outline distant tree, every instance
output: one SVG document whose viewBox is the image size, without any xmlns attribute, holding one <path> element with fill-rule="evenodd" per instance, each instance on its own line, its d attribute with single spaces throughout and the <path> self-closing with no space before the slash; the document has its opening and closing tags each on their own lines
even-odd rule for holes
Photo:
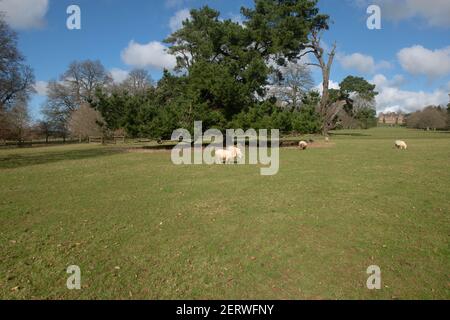
<svg viewBox="0 0 450 320">
<path fill-rule="evenodd" d="M 371 84 L 361 77 L 347 76 L 340 84 L 340 99 L 346 100 L 346 104 L 344 107 L 345 115 L 343 111 L 339 115 L 341 119 L 344 119 L 344 128 L 353 128 L 356 126 L 365 129 L 375 126 L 377 122 L 376 117 L 376 107 L 375 98 L 379 93 L 375 91 L 376 85 Z"/>
<path fill-rule="evenodd" d="M 273 81 L 269 94 L 273 94 L 282 104 L 284 106 L 291 110 L 299 109 L 303 98 L 307 92 L 311 90 L 314 85 L 314 81 L 312 77 L 310 69 L 306 65 L 298 63 L 288 62 L 286 66 L 279 67 L 272 77 Z"/>
<path fill-rule="evenodd" d="M 8 124 L 9 130 L 9 139 L 14 140 L 21 144 L 23 143 L 30 132 L 30 118 L 27 103 L 23 100 L 18 100 L 14 104 L 8 112 L 8 117 L 7 115 L 9 126 Z"/>
<path fill-rule="evenodd" d="M 98 111 L 89 106 L 88 104 L 84 103 L 76 110 L 72 113 L 70 118 L 68 122 L 68 128 L 70 133 L 74 136 L 79 138 L 80 142 L 84 139 L 90 136 L 103 136 L 103 128 L 104 126 L 103 119 Z"/>
<path fill-rule="evenodd" d="M 412 128 L 428 130 L 446 129 L 447 125 L 447 112 L 443 109 L 439 107 L 431 106 L 427 106 L 424 110 L 416 112 L 408 116 L 406 121 L 407 123 L 407 127 Z"/>
<path fill-rule="evenodd" d="M 109 86 L 112 82 L 112 78 L 100 62 L 96 61 L 87 60 L 85 61 L 71 63 L 67 71 L 60 77 L 60 81 L 49 81 L 48 88 L 47 98 L 42 111 L 46 120 L 51 126 L 54 133 L 59 135 L 65 140 L 69 132 L 68 123 L 71 116 L 82 104 L 90 104 L 94 103 L 96 91 Z"/>
<path fill-rule="evenodd" d="M 106 70 L 100 61 L 84 60 L 86 61 L 75 61 L 70 64 L 68 69 L 61 77 L 61 82 L 71 91 L 71 95 L 74 95 L 75 99 L 79 105 L 84 102 L 91 103 L 94 98 L 96 89 L 112 84 L 112 77 Z"/>
<path fill-rule="evenodd" d="M 450 129 L 450 102 L 447 106 L 447 128 Z"/>
<path fill-rule="evenodd" d="M 45 137 L 46 144 L 47 143 L 49 142 L 49 138 L 52 134 L 52 129 L 51 125 L 48 121 L 42 120 L 41 120 L 36 123 L 35 128 L 36 134 L 41 137 Z"/>
<path fill-rule="evenodd" d="M 24 101 L 28 99 L 30 93 L 34 92 L 34 77 L 32 69 L 24 63 L 24 58 L 17 48 L 17 36 L 15 32 L 11 30 L 4 20 L 0 12 L 0 109 L 5 109 L 13 105 L 18 100 Z"/>
<path fill-rule="evenodd" d="M 129 74 L 125 81 L 121 85 L 132 94 L 143 94 L 147 90 L 154 87 L 154 83 L 148 71 L 143 69 L 133 69 Z"/>
</svg>

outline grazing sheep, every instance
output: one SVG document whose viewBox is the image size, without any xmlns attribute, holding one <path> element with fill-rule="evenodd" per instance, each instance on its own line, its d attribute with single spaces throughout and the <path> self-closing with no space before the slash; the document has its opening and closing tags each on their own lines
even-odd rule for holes
<svg viewBox="0 0 450 320">
<path fill-rule="evenodd" d="M 215 155 L 217 164 L 218 163 L 229 163 L 234 162 L 237 158 L 241 159 L 242 157 L 242 153 L 240 149 L 236 147 L 232 146 L 225 149 L 227 150 L 222 149 L 216 150 Z"/>
<path fill-rule="evenodd" d="M 398 149 L 402 150 L 406 150 L 407 149 L 407 145 L 404 141 L 398 140 L 395 143 L 395 147 Z"/>
<path fill-rule="evenodd" d="M 327 136 L 326 138 L 325 136 L 325 141 L 326 143 L 330 142 L 330 138 Z"/>
<path fill-rule="evenodd" d="M 308 145 L 308 143 L 304 141 L 300 141 L 299 143 L 299 147 L 302 151 L 303 150 L 307 149 Z"/>
<path fill-rule="evenodd" d="M 227 148 L 228 150 L 232 152 L 232 155 L 235 160 L 237 158 L 242 159 L 243 156 L 242 153 L 241 149 L 239 147 L 231 146 Z"/>
</svg>

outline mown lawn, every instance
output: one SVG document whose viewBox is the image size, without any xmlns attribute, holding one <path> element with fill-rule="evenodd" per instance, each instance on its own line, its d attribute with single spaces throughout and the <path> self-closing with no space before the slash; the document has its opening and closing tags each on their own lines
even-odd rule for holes
<svg viewBox="0 0 450 320">
<path fill-rule="evenodd" d="M 167 152 L 130 153 L 114 148 L 82 145 L 42 148 L 0 150 L 0 298 L 7 299 L 266 299 L 450 299 L 450 134 L 381 128 L 365 131 L 339 131 L 332 139 L 332 147 L 312 149 L 303 152 L 292 149 L 282 149 L 279 175 L 262 177 L 257 166 L 173 166 Z M 382 290 L 369 291 L 366 287 L 366 268 L 376 264 L 382 269 Z M 66 287 L 68 265 L 79 265 L 82 273 L 82 290 L 69 291 Z M 403 152 L 391 148 L 398 137 L 408 141 L 409 149 Z"/>
</svg>

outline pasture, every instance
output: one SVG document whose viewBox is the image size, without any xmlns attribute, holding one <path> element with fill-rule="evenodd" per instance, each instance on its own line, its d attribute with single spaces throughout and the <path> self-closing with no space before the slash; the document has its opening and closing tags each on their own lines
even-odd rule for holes
<svg viewBox="0 0 450 320">
<path fill-rule="evenodd" d="M 280 153 L 280 171 L 276 176 L 262 177 L 257 166 L 173 166 L 168 152 L 126 152 L 125 148 L 94 145 L 76 145 L 21 149 L 0 149 L 0 298 L 6 299 L 353 299 L 450 299 L 450 133 L 412 131 L 399 128 L 378 128 L 365 131 L 338 131 L 333 135 L 330 147 L 305 150 L 282 149 Z M 81 269 L 82 289 L 70 291 L 66 287 L 66 267 L 77 264 Z M 366 270 L 371 264 L 380 266 L 382 273 L 382 290 L 368 290 Z M 408 151 L 393 149 L 395 139 L 404 139 L 408 144 Z"/>
</svg>

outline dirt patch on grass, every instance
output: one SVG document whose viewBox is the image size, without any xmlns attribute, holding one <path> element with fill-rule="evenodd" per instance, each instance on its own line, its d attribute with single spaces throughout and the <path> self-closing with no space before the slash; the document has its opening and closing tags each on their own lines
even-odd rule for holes
<svg viewBox="0 0 450 320">
<path fill-rule="evenodd" d="M 148 154 L 157 153 L 171 153 L 171 149 L 143 148 L 130 148 L 125 150 L 127 151 L 125 152 L 134 153 L 150 153 Z M 333 148 L 335 147 L 335 143 L 329 142 L 330 143 L 320 142 L 315 142 L 308 145 L 308 149 L 316 149 Z M 295 146 L 280 146 L 281 149 L 296 149 L 300 150 L 299 147 L 294 145 Z M 194 149 L 191 150 L 194 151 Z"/>
<path fill-rule="evenodd" d="M 308 144 L 307 150 L 308 149 L 320 149 L 329 148 L 333 148 L 337 145 L 335 143 L 329 142 L 328 143 L 324 142 L 315 142 Z M 297 146 L 291 146 L 287 147 L 281 147 L 284 149 L 299 149 L 299 147 Z"/>
<path fill-rule="evenodd" d="M 131 153 L 167 153 L 171 153 L 171 150 L 163 149 L 154 149 L 136 148 L 132 148 L 130 149 L 126 149 L 126 152 Z"/>
</svg>

